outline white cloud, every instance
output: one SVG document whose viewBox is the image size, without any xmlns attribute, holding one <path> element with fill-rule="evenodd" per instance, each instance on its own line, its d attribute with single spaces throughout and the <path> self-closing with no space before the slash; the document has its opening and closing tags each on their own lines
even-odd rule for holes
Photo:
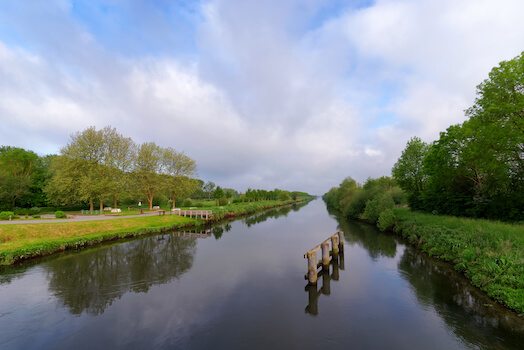
<svg viewBox="0 0 524 350">
<path fill-rule="evenodd" d="M 299 189 L 321 194 L 350 174 L 359 181 L 388 174 L 408 139 L 416 135 L 430 142 L 450 125 L 462 122 L 465 118 L 463 111 L 474 102 L 475 88 L 495 65 L 520 53 L 524 27 L 519 15 L 524 12 L 522 1 L 380 0 L 364 8 L 341 8 L 319 20 L 315 17 L 327 3 L 322 1 L 238 1 L 218 0 L 205 2 L 194 24 L 194 31 L 195 52 L 185 55 L 166 45 L 164 52 L 129 56 L 115 50 L 70 13 L 73 9 L 67 1 L 36 12 L 22 9 L 11 18 L 3 17 L 22 38 L 19 45 L 3 38 L 0 25 L 0 143 L 29 148 L 41 153 L 57 152 L 72 133 L 93 125 L 100 128 L 108 124 L 138 142 L 151 141 L 182 150 L 197 161 L 201 178 L 244 191 L 247 187 Z M 167 29 L 177 25 L 159 23 L 155 28 Z M 171 45 L 170 33 L 158 33 Z M 155 40 L 157 51 L 162 40 Z"/>
</svg>

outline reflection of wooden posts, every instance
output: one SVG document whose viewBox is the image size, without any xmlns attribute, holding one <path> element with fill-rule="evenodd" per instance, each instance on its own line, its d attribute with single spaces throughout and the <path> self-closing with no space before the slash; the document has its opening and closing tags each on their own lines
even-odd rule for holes
<svg viewBox="0 0 524 350">
<path fill-rule="evenodd" d="M 331 277 L 334 279 L 332 280 L 338 281 L 339 279 L 339 266 L 338 257 L 332 260 L 333 271 Z"/>
<path fill-rule="evenodd" d="M 317 268 L 316 253 L 316 249 L 315 251 L 311 251 L 307 253 L 308 263 L 308 277 L 309 283 L 313 284 L 314 286 L 317 282 Z"/>
<path fill-rule="evenodd" d="M 315 316 L 318 315 L 318 299 L 320 294 L 317 290 L 317 289 L 316 285 L 308 284 L 305 288 L 305 289 L 308 293 L 308 300 L 309 302 L 305 310 L 305 312 Z"/>
<path fill-rule="evenodd" d="M 321 290 L 322 294 L 326 295 L 330 295 L 330 284 L 331 278 L 329 274 L 329 267 L 328 270 L 324 271 L 321 272 L 322 280 L 322 285 Z"/>
</svg>

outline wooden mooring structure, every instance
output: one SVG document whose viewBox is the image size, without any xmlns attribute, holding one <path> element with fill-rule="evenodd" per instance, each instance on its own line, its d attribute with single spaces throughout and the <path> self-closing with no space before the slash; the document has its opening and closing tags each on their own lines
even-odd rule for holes
<svg viewBox="0 0 524 350">
<path fill-rule="evenodd" d="M 309 284 L 316 285 L 318 276 L 318 268 L 321 267 L 329 272 L 330 256 L 334 258 L 338 259 L 339 252 L 343 253 L 343 239 L 344 235 L 343 231 L 339 231 L 315 247 L 304 254 L 304 258 L 308 258 L 308 272 L 305 277 L 309 282 Z M 322 260 L 318 263 L 317 256 L 317 252 L 320 248 L 322 252 Z M 331 251 L 329 248 L 331 242 Z"/>
<path fill-rule="evenodd" d="M 173 214 L 186 217 L 192 217 L 196 218 L 201 217 L 199 218 L 207 220 L 211 218 L 212 218 L 212 210 L 192 210 L 194 209 L 187 210 L 176 209 L 172 210 Z"/>
</svg>

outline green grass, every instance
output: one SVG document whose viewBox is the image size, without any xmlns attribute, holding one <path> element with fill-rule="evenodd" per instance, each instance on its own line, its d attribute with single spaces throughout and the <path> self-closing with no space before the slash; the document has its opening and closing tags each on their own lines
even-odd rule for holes
<svg viewBox="0 0 524 350">
<path fill-rule="evenodd" d="M 191 226 L 195 226 L 199 221 L 193 219 L 172 215 L 153 216 L 134 218 L 127 218 L 116 220 L 107 220 L 78 222 L 33 224 L 5 225 L 0 226 L 0 265 L 9 265 L 21 260 L 50 254 L 69 249 L 75 249 L 113 239 L 135 236 L 151 233 L 159 233 L 171 229 Z"/>
<path fill-rule="evenodd" d="M 29 219 L 22 224 L 12 225 L 0 225 L 0 265 L 10 265 L 18 261 L 46 255 L 69 249 L 77 249 L 114 239 L 137 236 L 152 233 L 160 233 L 170 229 L 199 226 L 201 221 L 176 215 L 150 216 L 126 218 L 125 216 L 138 214 L 139 211 L 125 211 L 113 215 L 125 217 L 117 220 L 75 221 L 60 223 L 52 223 L 53 219 L 49 219 L 49 223 L 33 224 Z M 242 203 L 219 207 L 215 205 L 198 208 L 198 210 L 213 210 L 213 222 L 237 216 L 249 214 L 275 207 L 291 204 L 297 201 L 258 201 L 260 202 Z"/>
<path fill-rule="evenodd" d="M 404 237 L 410 242 L 429 254 L 454 264 L 456 270 L 462 272 L 476 286 L 487 293 L 492 298 L 519 312 L 524 312 L 524 224 L 511 224 L 478 219 L 473 219 L 434 215 L 415 212 L 405 208 L 395 208 L 396 225 L 393 230 Z"/>
</svg>

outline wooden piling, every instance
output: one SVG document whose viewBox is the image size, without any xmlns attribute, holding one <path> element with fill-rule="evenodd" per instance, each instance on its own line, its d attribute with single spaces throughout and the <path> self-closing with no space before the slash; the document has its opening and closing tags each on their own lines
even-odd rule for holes
<svg viewBox="0 0 524 350">
<path fill-rule="evenodd" d="M 314 284 L 318 283 L 317 282 L 317 264 L 316 251 L 311 251 L 307 253 L 308 263 L 308 279 L 309 283 Z"/>
<path fill-rule="evenodd" d="M 325 269 L 327 267 L 329 270 L 329 259 L 330 261 L 329 254 L 329 242 L 324 242 L 321 244 L 322 254 L 322 261 L 323 269 Z"/>
<path fill-rule="evenodd" d="M 339 252 L 343 252 L 344 248 L 344 233 L 343 231 L 339 231 L 338 233 L 337 231 L 338 237 Z"/>
<path fill-rule="evenodd" d="M 334 256 L 338 255 L 339 251 L 338 240 L 338 234 L 331 236 L 332 250 L 332 252 Z"/>
</svg>

